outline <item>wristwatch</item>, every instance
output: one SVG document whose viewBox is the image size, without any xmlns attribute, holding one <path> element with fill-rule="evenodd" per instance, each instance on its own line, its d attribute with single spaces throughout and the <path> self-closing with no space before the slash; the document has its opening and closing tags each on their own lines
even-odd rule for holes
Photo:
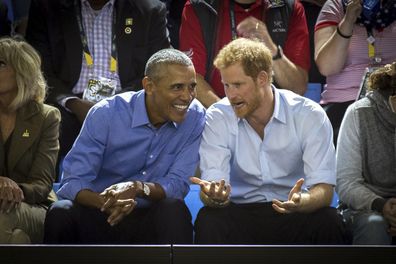
<svg viewBox="0 0 396 264">
<path fill-rule="evenodd" d="M 144 195 L 147 197 L 149 196 L 151 191 L 149 187 L 146 183 L 142 182 L 143 190 Z"/>
<path fill-rule="evenodd" d="M 281 46 L 279 44 L 277 47 L 277 52 L 272 58 L 273 61 L 280 59 L 283 57 L 283 50 Z"/>
</svg>

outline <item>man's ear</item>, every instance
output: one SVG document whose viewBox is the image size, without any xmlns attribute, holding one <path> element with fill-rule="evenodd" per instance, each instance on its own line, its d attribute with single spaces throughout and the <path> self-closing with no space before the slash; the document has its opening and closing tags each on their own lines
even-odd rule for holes
<svg viewBox="0 0 396 264">
<path fill-rule="evenodd" d="M 154 83 L 149 77 L 145 76 L 142 81 L 142 84 L 146 94 L 151 95 L 153 92 L 155 85 Z"/>
<path fill-rule="evenodd" d="M 267 86 L 269 81 L 269 78 L 268 73 L 263 70 L 261 71 L 260 71 L 257 77 L 257 83 L 261 86 Z"/>
</svg>

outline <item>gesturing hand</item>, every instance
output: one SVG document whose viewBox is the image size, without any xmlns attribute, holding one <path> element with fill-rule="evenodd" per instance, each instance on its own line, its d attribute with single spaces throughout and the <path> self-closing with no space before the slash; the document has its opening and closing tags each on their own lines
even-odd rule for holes
<svg viewBox="0 0 396 264">
<path fill-rule="evenodd" d="M 0 212 L 3 213 L 5 212 L 8 213 L 20 204 L 24 199 L 24 195 L 22 190 L 18 185 L 18 184 L 9 178 L 7 177 L 0 176 Z"/>
<path fill-rule="evenodd" d="M 302 177 L 301 179 L 299 179 L 291 190 L 288 197 L 288 201 L 282 202 L 276 199 L 273 200 L 273 202 L 272 206 L 277 212 L 282 213 L 290 213 L 300 211 L 302 207 L 301 190 L 304 180 Z"/>
<path fill-rule="evenodd" d="M 190 180 L 192 183 L 200 185 L 201 188 L 201 199 L 205 199 L 206 197 L 208 198 L 207 202 L 210 203 L 205 205 L 214 206 L 221 206 L 224 204 L 228 203 L 231 189 L 231 187 L 229 184 L 225 184 L 225 183 L 224 179 L 219 182 L 212 181 L 212 182 L 200 179 L 196 177 L 191 177 Z M 202 196 L 203 193 L 204 196 Z"/>
</svg>

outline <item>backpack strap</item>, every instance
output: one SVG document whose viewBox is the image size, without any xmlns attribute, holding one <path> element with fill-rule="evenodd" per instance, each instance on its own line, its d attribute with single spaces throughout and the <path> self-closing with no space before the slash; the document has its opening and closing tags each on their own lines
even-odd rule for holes
<svg viewBox="0 0 396 264">
<path fill-rule="evenodd" d="M 191 3 L 194 9 L 195 13 L 199 20 L 206 50 L 207 55 L 206 62 L 206 71 L 205 80 L 209 82 L 210 80 L 213 67 L 213 61 L 215 53 L 215 48 L 216 34 L 218 26 L 217 19 L 218 21 L 218 9 L 221 3 L 217 0 L 190 0 Z"/>
<path fill-rule="evenodd" d="M 289 21 L 294 9 L 295 0 L 270 0 L 270 6 L 266 13 L 266 20 L 265 22 L 269 33 L 274 43 L 278 45 L 284 46 L 287 36 L 289 24 Z"/>
</svg>

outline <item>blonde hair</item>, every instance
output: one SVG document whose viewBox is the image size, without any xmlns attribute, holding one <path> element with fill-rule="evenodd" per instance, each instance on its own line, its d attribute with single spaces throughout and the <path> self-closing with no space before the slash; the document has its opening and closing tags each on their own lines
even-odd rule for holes
<svg viewBox="0 0 396 264">
<path fill-rule="evenodd" d="M 17 94 L 15 98 L 9 106 L 10 110 L 16 110 L 28 102 L 32 100 L 42 104 L 44 101 L 46 93 L 46 83 L 41 70 L 41 60 L 39 55 L 33 47 L 25 41 L 7 37 L 5 38 L 0 38 L 0 60 L 1 60 L 14 69 L 17 86 Z"/>
<path fill-rule="evenodd" d="M 374 90 L 385 91 L 389 90 L 390 91 L 396 92 L 396 62 L 391 63 L 393 64 L 388 64 L 376 70 L 370 74 L 369 79 L 368 86 L 370 90 Z"/>
<path fill-rule="evenodd" d="M 265 44 L 257 40 L 253 40 L 244 38 L 239 38 L 232 41 L 221 49 L 214 61 L 214 66 L 220 70 L 228 67 L 238 62 L 240 62 L 246 75 L 251 77 L 255 80 L 261 71 L 265 71 L 268 75 L 270 83 L 272 80 L 272 55 L 269 49 L 265 45 Z"/>
</svg>

